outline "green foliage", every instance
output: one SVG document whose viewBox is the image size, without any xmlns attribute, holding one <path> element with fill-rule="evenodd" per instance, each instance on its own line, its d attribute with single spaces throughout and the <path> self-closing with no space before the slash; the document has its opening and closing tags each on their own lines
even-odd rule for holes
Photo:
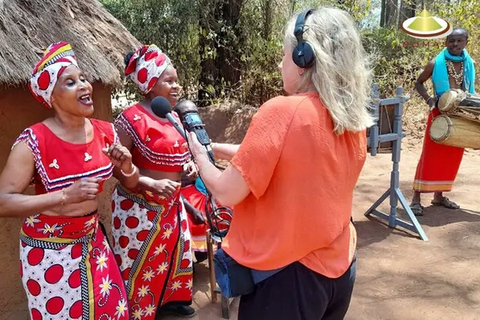
<svg viewBox="0 0 480 320">
<path fill-rule="evenodd" d="M 241 23 L 244 31 L 245 43 L 241 58 L 244 63 L 245 67 L 242 73 L 242 82 L 240 88 L 239 96 L 233 97 L 247 104 L 258 106 L 272 97 L 281 93 L 283 85 L 281 75 L 278 66 L 282 58 L 283 38 L 283 28 L 287 20 L 287 11 L 282 11 L 282 7 L 270 8 L 270 13 L 265 12 L 268 10 L 268 3 L 273 4 L 273 1 L 265 0 L 251 1 L 244 8 Z M 266 16 L 269 13 L 272 18 L 270 25 L 267 25 Z"/>
<path fill-rule="evenodd" d="M 364 45 L 371 58 L 371 67 L 374 72 L 374 81 L 379 82 L 383 97 L 393 95 L 397 86 L 402 85 L 407 93 L 414 94 L 414 83 L 423 68 L 444 47 L 444 39 L 436 40 L 420 40 L 412 38 L 396 27 L 389 28 L 365 27 L 365 21 L 373 22 L 371 15 L 373 6 L 370 0 L 235 0 L 240 10 L 239 19 L 233 22 L 225 20 L 225 12 L 219 14 L 218 8 L 233 3 L 225 0 L 101 0 L 107 9 L 116 17 L 143 43 L 155 43 L 170 56 L 176 67 L 187 98 L 197 100 L 199 89 L 203 89 L 207 97 L 213 102 L 226 99 L 238 100 L 242 103 L 258 106 L 270 98 L 282 92 L 282 81 L 278 66 L 282 56 L 283 34 L 285 24 L 294 12 L 319 5 L 336 6 L 348 11 L 356 20 L 362 31 Z M 480 25 L 480 0 L 437 2 L 429 3 L 428 8 L 431 14 L 445 19 L 453 26 L 465 27 L 470 33 L 470 43 L 468 49 L 473 58 L 480 58 L 480 48 L 477 44 L 480 36 L 480 32 L 476 26 Z M 240 80 L 236 83 L 229 83 L 227 71 L 238 72 Z M 232 64 L 232 55 L 238 62 L 229 68 L 223 68 L 223 64 Z M 134 92 L 134 87 L 130 84 L 127 88 L 127 92 Z M 202 85 L 202 79 L 211 79 L 209 83 Z M 422 10 L 418 4 L 416 15 Z M 408 0 L 411 5 L 414 0 Z"/>
<path fill-rule="evenodd" d="M 382 96 L 389 96 L 394 94 L 396 87 L 403 86 L 405 91 L 409 92 L 413 89 L 415 81 L 419 74 L 421 69 L 441 50 L 443 45 L 442 41 L 432 40 L 420 40 L 410 37 L 401 31 L 393 28 L 387 29 L 380 28 L 376 29 L 363 31 L 363 43 L 366 50 L 370 54 L 371 63 L 374 73 L 374 81 L 379 84 Z"/>
<path fill-rule="evenodd" d="M 480 0 L 471 0 L 467 1 L 459 1 L 453 4 L 437 3 L 434 9 L 436 14 L 449 22 L 454 27 L 464 27 L 469 33 L 469 43 L 467 47 L 470 55 L 477 61 L 480 57 L 480 49 L 479 45 L 480 37 L 480 30 L 478 27 L 480 24 Z"/>
<path fill-rule="evenodd" d="M 382 95 L 387 96 L 394 95 L 396 86 L 403 86 L 406 93 L 415 94 L 414 83 L 423 68 L 432 59 L 444 48 L 445 39 L 429 40 L 419 40 L 406 35 L 403 31 L 396 28 L 385 29 L 380 27 L 372 30 L 363 30 L 364 48 L 371 54 L 374 73 L 374 80 L 380 84 Z M 440 17 L 448 21 L 452 27 L 463 27 L 469 31 L 470 35 L 467 49 L 474 60 L 480 59 L 480 49 L 477 44 L 480 39 L 480 32 L 477 27 L 480 23 L 480 0 L 460 1 L 453 4 L 437 2 L 428 10 L 432 15 Z M 417 14 L 422 10 L 418 7 Z"/>
</svg>

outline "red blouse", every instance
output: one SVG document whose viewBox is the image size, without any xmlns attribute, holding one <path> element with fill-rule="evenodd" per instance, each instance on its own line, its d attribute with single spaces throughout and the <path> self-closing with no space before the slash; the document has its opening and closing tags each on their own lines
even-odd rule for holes
<svg viewBox="0 0 480 320">
<path fill-rule="evenodd" d="M 81 178 L 89 177 L 101 179 L 99 193 L 101 192 L 104 181 L 111 177 L 113 172 L 113 166 L 109 158 L 103 153 L 101 149 L 114 143 L 120 142 L 112 124 L 107 122 L 94 119 L 89 119 L 93 125 L 94 133 L 93 141 L 83 144 L 75 144 L 64 141 L 58 137 L 43 123 L 38 123 L 24 130 L 16 140 L 14 146 L 21 142 L 25 142 L 33 154 L 35 161 L 35 168 L 34 181 L 36 194 L 41 194 L 55 191 L 63 189 L 69 186 Z"/>
<path fill-rule="evenodd" d="M 135 104 L 122 112 L 115 121 L 115 124 L 120 127 L 129 135 L 133 142 L 134 147 L 131 151 L 134 164 L 141 168 L 167 172 L 181 172 L 183 164 L 190 160 L 190 154 L 188 149 L 185 145 L 185 139 L 181 136 L 170 122 L 161 122 L 146 110 L 139 104 Z M 178 116 L 174 111 L 172 114 L 180 124 Z"/>
</svg>

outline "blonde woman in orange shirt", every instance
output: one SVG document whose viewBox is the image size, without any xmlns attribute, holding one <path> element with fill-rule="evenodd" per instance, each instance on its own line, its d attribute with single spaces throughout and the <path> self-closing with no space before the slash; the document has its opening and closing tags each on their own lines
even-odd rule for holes
<svg viewBox="0 0 480 320">
<path fill-rule="evenodd" d="M 303 12 L 288 23 L 285 36 L 281 69 L 285 91 L 290 95 L 273 98 L 262 106 L 254 117 L 241 146 L 214 144 L 213 149 L 217 157 L 231 158 L 230 165 L 222 173 L 210 163 L 204 148 L 199 144 L 194 135 L 190 135 L 190 145 L 201 176 L 210 192 L 223 204 L 235 207 L 230 230 L 222 245 L 223 250 L 241 265 L 252 269 L 254 291 L 241 297 L 238 320 L 266 320 L 275 319 L 296 320 L 343 319 L 348 309 L 355 278 L 355 261 L 356 233 L 351 221 L 353 191 L 366 157 L 366 129 L 374 122 L 366 108 L 369 97 L 370 77 L 366 55 L 353 19 L 344 11 L 332 8 L 321 8 Z"/>
</svg>

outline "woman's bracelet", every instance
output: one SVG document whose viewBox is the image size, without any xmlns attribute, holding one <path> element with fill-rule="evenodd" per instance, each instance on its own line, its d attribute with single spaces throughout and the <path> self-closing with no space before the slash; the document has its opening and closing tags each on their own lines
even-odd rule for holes
<svg viewBox="0 0 480 320">
<path fill-rule="evenodd" d="M 427 104 L 429 104 L 429 101 L 434 98 L 430 96 L 426 101 Z"/>
<path fill-rule="evenodd" d="M 137 169 L 137 167 L 136 166 L 132 164 L 133 169 L 132 169 L 131 173 L 127 173 L 129 174 L 125 173 L 121 168 L 120 170 L 123 176 L 127 177 L 131 177 L 132 176 L 136 173 Z"/>
</svg>

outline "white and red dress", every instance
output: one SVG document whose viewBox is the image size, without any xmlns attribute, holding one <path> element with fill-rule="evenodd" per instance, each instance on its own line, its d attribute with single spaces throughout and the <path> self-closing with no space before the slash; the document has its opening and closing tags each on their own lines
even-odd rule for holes
<svg viewBox="0 0 480 320">
<path fill-rule="evenodd" d="M 98 214 L 94 212 L 83 217 L 61 217 L 36 214 L 25 219 L 21 229 L 20 242 L 20 256 L 22 281 L 27 295 L 31 319 L 35 320 L 74 319 L 130 319 L 126 294 L 119 270 L 106 237 L 99 227 Z M 66 142 L 57 137 L 45 124 L 39 123 L 25 129 L 17 139 L 14 146 L 19 143 L 26 143 L 35 158 L 35 169 L 34 180 L 36 195 L 64 189 L 80 178 L 87 177 L 95 177 L 105 180 L 112 176 L 113 166 L 109 158 L 102 153 L 101 149 L 119 140 L 111 123 L 91 119 L 95 135 L 91 142 L 83 144 L 74 144 Z"/>
<path fill-rule="evenodd" d="M 180 187 L 171 197 L 167 198 L 148 191 L 137 189 L 132 190 L 118 184 L 112 198 L 114 252 L 124 280 L 128 296 L 132 319 L 150 320 L 154 319 L 158 307 L 173 304 L 191 305 L 192 300 L 192 289 L 193 283 L 191 242 L 187 222 L 186 213 L 180 200 Z M 182 172 L 182 165 L 191 158 L 183 138 L 169 122 L 160 122 L 140 105 L 136 104 L 123 111 L 114 123 L 123 129 L 133 141 L 132 158 L 135 165 L 140 168 L 168 172 Z"/>
</svg>

